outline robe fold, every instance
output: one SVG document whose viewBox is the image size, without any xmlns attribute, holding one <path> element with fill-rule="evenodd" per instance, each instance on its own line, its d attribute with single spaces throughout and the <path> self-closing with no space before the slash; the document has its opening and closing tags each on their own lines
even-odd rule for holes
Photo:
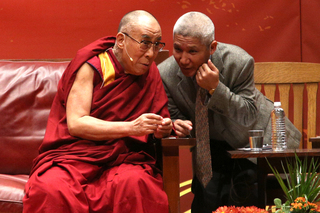
<svg viewBox="0 0 320 213">
<path fill-rule="evenodd" d="M 156 166 L 156 160 L 154 154 L 154 144 L 150 135 L 140 136 L 135 136 L 103 141 L 92 141 L 71 136 L 68 131 L 66 117 L 66 103 L 68 95 L 75 79 L 76 73 L 83 63 L 88 63 L 95 68 L 93 95 L 90 116 L 109 121 L 132 121 L 144 113 L 155 113 L 165 118 L 170 117 L 167 107 L 167 97 L 157 68 L 154 61 L 148 72 L 140 76 L 125 74 L 122 67 L 115 57 L 112 51 L 108 51 L 115 43 L 115 37 L 104 37 L 79 50 L 76 56 L 69 64 L 59 81 L 57 93 L 54 99 L 48 120 L 46 133 L 43 141 L 39 149 L 39 156 L 34 160 L 29 182 L 26 186 L 26 194 L 23 205 L 27 206 L 32 202 L 31 198 L 37 191 L 31 192 L 42 184 L 41 176 L 47 181 L 50 181 L 52 171 L 67 171 L 72 178 L 81 185 L 78 190 L 82 189 L 81 196 L 75 200 L 68 197 L 73 197 L 74 193 L 67 192 L 66 203 L 79 202 L 78 207 L 83 206 L 89 209 L 96 209 L 89 212 L 108 212 L 105 207 L 101 207 L 115 198 L 105 198 L 108 202 L 96 202 L 104 199 L 105 191 L 109 186 L 96 183 L 110 180 L 117 182 L 113 178 L 120 168 L 126 168 L 126 165 L 140 165 L 138 170 L 143 169 L 143 174 L 147 173 L 151 180 L 145 180 L 149 184 L 159 188 L 146 193 L 158 193 L 162 196 L 157 197 L 159 203 L 158 212 L 167 211 L 167 200 L 162 188 L 162 178 Z M 105 52 L 111 61 L 114 69 L 114 79 L 106 85 L 104 81 L 103 73 L 98 55 Z M 146 199 L 137 210 L 148 204 L 152 204 L 153 200 Z M 132 206 L 129 201 L 128 197 L 128 212 L 132 211 Z M 127 181 L 124 185 L 120 184 L 120 188 L 128 185 Z M 92 203 L 99 203 L 97 208 Z M 116 212 L 115 208 L 109 212 Z M 107 176 L 111 172 L 113 176 Z M 99 189 L 104 193 L 98 193 Z M 120 203 L 117 199 L 114 203 Z M 79 212 L 75 210 L 69 212 Z M 144 197 L 149 195 L 140 195 Z M 111 188 L 108 193 L 112 192 Z"/>
</svg>

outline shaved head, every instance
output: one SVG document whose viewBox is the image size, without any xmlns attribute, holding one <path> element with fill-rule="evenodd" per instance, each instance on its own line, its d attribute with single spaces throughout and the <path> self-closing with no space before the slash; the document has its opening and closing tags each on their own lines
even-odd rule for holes
<svg viewBox="0 0 320 213">
<path fill-rule="evenodd" d="M 193 37 L 199 39 L 200 42 L 205 45 L 210 45 L 212 41 L 214 41 L 215 38 L 214 34 L 215 32 L 215 28 L 213 23 L 209 17 L 202 13 L 198 12 L 190 12 L 183 15 L 179 18 L 174 26 L 173 33 L 173 35 L 181 35 L 184 37 Z"/>
<path fill-rule="evenodd" d="M 153 19 L 159 24 L 159 23 L 155 17 L 150 13 L 146 11 L 140 10 L 134 10 L 136 11 L 132 11 L 123 16 L 123 17 L 120 22 L 118 29 L 118 32 L 126 31 L 130 31 L 131 30 L 137 25 L 138 25 L 141 20 L 146 18 Z"/>
<path fill-rule="evenodd" d="M 141 10 L 136 10 L 125 14 L 121 20 L 118 28 L 118 32 L 116 36 L 116 40 L 115 44 L 113 48 L 113 52 L 127 74 L 137 75 L 141 75 L 148 71 L 159 51 L 155 49 L 155 45 L 157 45 L 161 42 L 162 34 L 161 28 L 159 23 L 153 15 L 148 12 Z"/>
</svg>

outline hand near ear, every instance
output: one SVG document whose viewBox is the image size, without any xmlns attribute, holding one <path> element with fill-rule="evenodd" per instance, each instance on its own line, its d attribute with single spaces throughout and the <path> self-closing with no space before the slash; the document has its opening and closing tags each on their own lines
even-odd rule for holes
<svg viewBox="0 0 320 213">
<path fill-rule="evenodd" d="M 198 85 L 203 88 L 209 91 L 216 88 L 218 86 L 219 80 L 219 71 L 215 66 L 210 59 L 209 59 L 207 63 L 202 64 L 199 68 L 196 75 L 196 80 Z"/>
</svg>

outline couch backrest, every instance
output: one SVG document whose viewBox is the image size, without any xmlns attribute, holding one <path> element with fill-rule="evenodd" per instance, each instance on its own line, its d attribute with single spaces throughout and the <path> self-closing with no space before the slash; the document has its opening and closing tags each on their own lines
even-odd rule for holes
<svg viewBox="0 0 320 213">
<path fill-rule="evenodd" d="M 42 141 L 45 133 L 47 121 L 53 99 L 57 90 L 58 82 L 69 61 L 60 62 L 58 61 L 0 61 L 0 173 L 9 174 L 29 174 L 32 164 L 33 159 L 38 155 L 38 148 Z M 155 60 L 156 64 L 158 64 L 169 56 L 169 51 L 165 50 L 160 52 Z"/>
<path fill-rule="evenodd" d="M 32 165 L 32 161 L 38 154 L 38 148 L 43 139 L 46 127 L 48 117 L 53 99 L 57 89 L 58 82 L 62 74 L 69 62 L 24 61 L 0 61 L 0 173 L 13 174 L 28 174 Z"/>
</svg>

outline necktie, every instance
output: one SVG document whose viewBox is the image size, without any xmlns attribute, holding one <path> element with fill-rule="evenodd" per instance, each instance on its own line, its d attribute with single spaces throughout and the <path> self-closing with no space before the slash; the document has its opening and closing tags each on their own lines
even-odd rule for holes
<svg viewBox="0 0 320 213">
<path fill-rule="evenodd" d="M 203 105 L 205 98 L 206 94 L 206 90 L 200 87 L 197 92 L 196 103 L 195 113 L 196 135 L 196 140 L 197 142 L 195 152 L 195 172 L 198 179 L 203 185 L 205 188 L 212 177 L 211 155 L 210 148 L 209 128 L 208 115 L 208 111 L 207 107 Z"/>
</svg>

